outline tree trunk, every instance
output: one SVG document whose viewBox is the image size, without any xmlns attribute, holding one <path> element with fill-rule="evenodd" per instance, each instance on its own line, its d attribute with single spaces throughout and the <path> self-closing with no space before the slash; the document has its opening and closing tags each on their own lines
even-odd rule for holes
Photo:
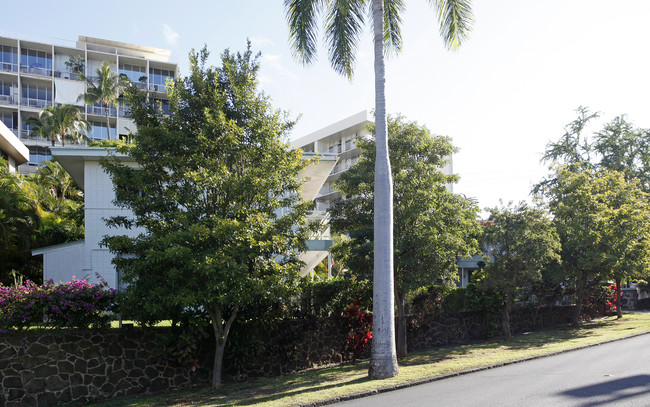
<svg viewBox="0 0 650 407">
<path fill-rule="evenodd" d="M 617 319 L 619 319 L 623 317 L 622 313 L 621 302 L 621 283 L 620 279 L 616 279 L 616 294 L 617 298 L 616 301 L 617 315 Z"/>
<path fill-rule="evenodd" d="M 573 313 L 572 318 L 572 325 L 579 325 L 582 306 L 584 301 L 586 287 L 587 277 L 587 272 L 582 272 L 579 281 L 578 279 L 577 292 L 577 297 L 576 306 Z"/>
<path fill-rule="evenodd" d="M 388 151 L 385 94 L 385 80 L 383 38 L 383 21 L 384 13 L 382 0 L 372 0 L 375 71 L 375 112 L 376 146 L 374 200 L 374 263 L 373 286 L 373 338 L 369 371 L 369 377 L 375 379 L 392 377 L 398 374 L 398 368 L 395 344 L 393 262 L 393 192 Z"/>
<path fill-rule="evenodd" d="M 502 324 L 503 322 L 504 335 L 506 340 L 510 340 L 512 337 L 510 322 L 510 313 L 512 305 L 512 293 L 507 293 L 505 308 L 503 312 L 503 319 Z"/>
<path fill-rule="evenodd" d="M 396 297 L 398 314 L 397 339 L 397 357 L 400 358 L 406 357 L 408 355 L 407 334 L 407 327 L 405 311 L 405 293 L 396 293 Z"/>
<path fill-rule="evenodd" d="M 109 104 L 107 103 L 104 104 L 105 110 L 106 121 L 107 127 L 107 132 L 108 140 L 111 140 L 110 132 L 110 128 L 109 109 Z"/>
<path fill-rule="evenodd" d="M 213 363 L 212 377 L 211 384 L 212 389 L 217 389 L 221 387 L 221 378 L 223 367 L 223 355 L 228 335 L 233 322 L 235 320 L 238 310 L 238 306 L 235 306 L 233 312 L 224 325 L 222 316 L 221 307 L 217 305 L 213 306 L 204 306 L 210 316 L 215 336 L 215 353 Z"/>
</svg>

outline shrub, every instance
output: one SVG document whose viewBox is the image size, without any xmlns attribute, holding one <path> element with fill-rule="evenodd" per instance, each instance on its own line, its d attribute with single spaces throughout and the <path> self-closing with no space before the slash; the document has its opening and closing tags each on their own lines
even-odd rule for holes
<svg viewBox="0 0 650 407">
<path fill-rule="evenodd" d="M 347 305 L 343 314 L 343 317 L 346 321 L 349 328 L 349 332 L 346 341 L 346 350 L 352 352 L 355 360 L 363 355 L 372 338 L 372 315 L 366 310 L 361 309 L 365 302 L 355 299 L 352 303 Z"/>
<path fill-rule="evenodd" d="M 333 315 L 340 315 L 343 310 L 356 299 L 365 303 L 368 308 L 372 308 L 372 282 L 365 280 L 360 281 L 341 278 L 334 278 L 334 279 L 322 281 L 313 281 L 303 280 L 299 292 L 298 303 L 302 311 L 310 313 L 319 318 L 323 318 Z"/>
<path fill-rule="evenodd" d="M 0 285 L 0 330 L 4 332 L 23 329 L 34 326 L 41 326 L 61 328 L 73 328 L 106 327 L 110 321 L 110 313 L 113 309 L 116 291 L 108 287 L 107 283 L 103 281 L 99 284 L 93 285 L 84 280 L 73 280 L 72 282 L 55 284 L 50 280 L 41 286 L 29 281 L 13 288 Z"/>
</svg>

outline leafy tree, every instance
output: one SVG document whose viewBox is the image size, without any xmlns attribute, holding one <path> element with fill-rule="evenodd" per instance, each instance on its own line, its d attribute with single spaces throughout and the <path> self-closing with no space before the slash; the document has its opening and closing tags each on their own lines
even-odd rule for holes
<svg viewBox="0 0 650 407">
<path fill-rule="evenodd" d="M 393 196 L 393 189 L 388 149 L 385 91 L 385 65 L 384 60 L 386 51 L 398 53 L 402 47 L 401 30 L 401 17 L 405 6 L 403 0 L 357 0 L 335 1 L 307 0 L 284 0 L 289 25 L 291 45 L 295 55 L 302 63 L 309 64 L 315 60 L 317 45 L 317 23 L 322 11 L 325 15 L 325 34 L 329 49 L 330 61 L 334 70 L 350 79 L 352 78 L 358 41 L 365 22 L 365 8 L 368 3 L 372 17 L 375 69 L 375 117 L 377 148 L 377 158 L 375 162 L 375 221 L 374 232 L 375 249 L 373 328 L 374 333 L 369 374 L 371 378 L 381 379 L 398 375 L 395 344 L 393 290 Z M 455 49 L 465 40 L 471 27 L 472 19 L 470 0 L 429 0 L 436 10 L 441 35 L 447 48 Z"/>
<path fill-rule="evenodd" d="M 81 192 L 64 169 L 57 163 L 46 160 L 36 174 L 27 176 L 7 172 L 4 162 L 0 162 L 0 283 L 9 284 L 13 281 L 12 270 L 34 282 L 40 282 L 42 278 L 42 262 L 31 254 L 31 250 L 41 247 L 69 242 L 82 238 L 84 234 L 83 199 Z M 61 179 L 55 182 L 55 178 Z"/>
<path fill-rule="evenodd" d="M 30 134 L 51 140 L 52 146 L 55 146 L 55 142 L 59 140 L 63 146 L 66 139 L 76 142 L 87 138 L 85 132 L 90 128 L 90 124 L 83 118 L 83 114 L 78 106 L 63 104 L 58 106 L 46 106 L 40 113 L 38 118 L 34 117 L 28 118 L 26 122 L 31 127 Z"/>
<path fill-rule="evenodd" d="M 579 107 L 577 111 L 578 117 L 567 126 L 564 135 L 556 142 L 550 142 L 547 146 L 542 161 L 550 164 L 551 168 L 556 164 L 566 164 L 582 169 L 600 169 L 613 170 L 622 172 L 627 180 L 638 179 L 640 188 L 646 192 L 650 192 L 650 130 L 637 128 L 623 115 L 616 117 L 610 122 L 605 124 L 601 130 L 594 132 L 591 136 L 584 131 L 592 121 L 599 118 L 600 114 L 591 112 L 586 107 Z M 542 182 L 538 188 L 553 182 L 553 178 Z"/>
<path fill-rule="evenodd" d="M 647 269 L 647 264 L 650 253 L 650 205 L 648 195 L 640 189 L 637 180 L 626 181 L 622 173 L 608 170 L 592 170 L 588 169 L 577 171 L 573 167 L 563 166 L 557 168 L 553 184 L 544 188 L 542 192 L 549 201 L 549 207 L 554 217 L 554 222 L 562 244 L 562 262 L 565 273 L 575 281 L 577 292 L 577 304 L 573 319 L 574 324 L 579 323 L 580 312 L 584 300 L 586 284 L 593 279 L 606 278 L 640 268 Z"/>
<path fill-rule="evenodd" d="M 515 206 L 510 205 L 500 208 L 491 208 L 489 217 L 483 228 L 482 243 L 486 249 L 485 283 L 491 288 L 495 288 L 504 293 L 506 298 L 503 314 L 503 321 L 504 333 L 508 340 L 512 337 L 510 326 L 510 313 L 517 290 L 530 287 L 542 279 L 542 271 L 548 264 L 559 260 L 560 241 L 549 216 L 540 208 L 530 207 L 524 201 Z"/>
<path fill-rule="evenodd" d="M 568 165 L 576 172 L 584 169 L 599 170 L 611 170 L 620 172 L 628 182 L 635 182 L 638 187 L 646 193 L 650 192 L 650 130 L 635 127 L 624 115 L 618 116 L 604 126 L 601 130 L 594 132 L 591 137 L 583 132 L 593 119 L 600 117 L 599 113 L 593 113 L 583 106 L 577 109 L 578 117 L 566 127 L 565 133 L 558 142 L 549 143 L 542 160 L 551 163 L 551 169 L 560 162 Z M 629 263 L 624 267 L 618 266 L 610 277 L 616 281 L 619 318 L 622 316 L 620 304 L 620 282 L 622 278 L 643 277 L 647 276 L 648 269 L 643 262 L 633 265 Z M 548 188 L 556 183 L 557 179 L 551 177 L 542 181 L 534 190 L 538 192 Z M 620 233 L 626 229 L 619 228 Z"/>
<path fill-rule="evenodd" d="M 121 93 L 131 82 L 123 75 L 112 74 L 111 70 L 111 66 L 108 62 L 104 61 L 100 67 L 96 71 L 97 76 L 95 79 L 87 77 L 83 74 L 80 74 L 81 79 L 85 81 L 87 90 L 79 96 L 79 100 L 83 100 L 85 104 L 90 105 L 97 103 L 101 104 L 104 108 L 106 121 L 107 133 L 107 139 L 111 141 L 110 128 L 109 107 L 117 105 L 118 99 Z"/>
<path fill-rule="evenodd" d="M 457 271 L 456 259 L 460 256 L 471 256 L 479 249 L 475 238 L 480 233 L 477 220 L 477 207 L 469 201 L 448 191 L 445 185 L 456 181 L 456 176 L 443 174 L 441 168 L 454 150 L 448 138 L 431 135 L 428 129 L 413 122 L 408 122 L 401 116 L 394 118 L 388 117 L 388 142 L 394 177 L 394 266 L 395 296 L 398 312 L 397 352 L 399 357 L 407 356 L 407 336 L 405 306 L 406 295 L 410 291 L 440 280 L 455 278 Z M 360 277 L 369 278 L 376 258 L 373 254 L 374 237 L 373 233 L 374 189 L 374 174 L 376 151 L 375 140 L 358 140 L 358 145 L 363 152 L 358 161 L 337 180 L 335 187 L 344 195 L 354 196 L 349 199 L 336 202 L 332 208 L 331 228 L 336 232 L 348 233 L 351 239 L 342 243 L 351 249 L 348 264 Z"/>
<path fill-rule="evenodd" d="M 114 261 L 129 285 L 127 290 L 140 299 L 143 310 L 160 319 L 187 312 L 206 313 L 215 334 L 215 354 L 213 366 L 212 385 L 215 389 L 221 385 L 222 360 L 227 339 L 240 310 L 259 299 L 288 298 L 288 292 L 296 287 L 300 266 L 297 254 L 304 249 L 309 227 L 304 217 L 314 203 L 300 201 L 298 172 L 306 165 L 300 150 L 293 149 L 282 139 L 293 124 L 285 119 L 285 114 L 272 108 L 268 99 L 257 90 L 258 58 L 251 53 L 250 46 L 244 53 L 223 52 L 221 68 L 207 67 L 207 49 L 190 53 L 190 75 L 174 82 L 170 94 L 170 116 L 163 116 L 160 111 L 146 102 L 146 96 L 133 87 L 126 93 L 137 128 L 136 143 L 124 149 L 137 164 L 137 168 L 109 160 L 102 163 L 115 184 L 116 205 L 132 210 L 133 217 L 112 217 L 107 224 L 132 230 L 130 235 L 106 236 L 104 242 L 117 257 Z"/>
</svg>

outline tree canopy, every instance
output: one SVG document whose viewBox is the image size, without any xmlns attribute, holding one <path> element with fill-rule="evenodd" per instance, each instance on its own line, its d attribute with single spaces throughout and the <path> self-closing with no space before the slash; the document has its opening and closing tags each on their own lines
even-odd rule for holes
<svg viewBox="0 0 650 407">
<path fill-rule="evenodd" d="M 42 260 L 31 255 L 31 250 L 81 239 L 84 235 L 83 195 L 70 176 L 56 161 L 44 161 L 34 175 L 25 175 L 8 172 L 6 164 L 0 157 L 0 282 L 6 285 L 14 283 L 13 270 L 22 278 L 38 283 L 42 282 Z"/>
<path fill-rule="evenodd" d="M 474 255 L 478 248 L 476 238 L 479 233 L 479 225 L 476 220 L 478 211 L 476 205 L 464 198 L 449 191 L 446 186 L 456 181 L 458 176 L 444 174 L 442 169 L 454 150 L 449 138 L 432 135 L 426 127 L 407 121 L 403 116 L 388 119 L 389 148 L 394 176 L 394 274 L 396 299 L 398 306 L 398 353 L 400 357 L 406 355 L 406 323 L 404 305 L 405 296 L 409 291 L 439 280 L 454 279 L 457 275 L 457 258 Z M 342 242 L 351 253 L 347 260 L 348 267 L 361 278 L 370 278 L 373 270 L 373 221 L 375 140 L 357 140 L 362 153 L 358 161 L 336 181 L 335 188 L 352 198 L 335 202 L 331 210 L 331 227 L 336 232 L 349 234 L 351 239 Z"/>
<path fill-rule="evenodd" d="M 559 262 L 560 242 L 550 217 L 543 209 L 529 206 L 524 201 L 515 206 L 510 205 L 500 208 L 491 208 L 489 218 L 484 224 L 481 242 L 484 247 L 486 265 L 483 271 L 485 277 L 482 281 L 491 288 L 496 289 L 505 294 L 506 300 L 503 315 L 503 323 L 505 335 L 508 339 L 512 336 L 509 320 L 510 312 L 517 290 L 529 288 L 536 282 L 542 280 L 542 271 L 553 262 Z"/>
<path fill-rule="evenodd" d="M 186 312 L 206 313 L 215 333 L 215 353 L 212 387 L 220 387 L 222 357 L 228 334 L 240 309 L 258 298 L 276 298 L 295 288 L 300 266 L 297 254 L 304 249 L 309 226 L 304 218 L 314 203 L 300 201 L 298 172 L 307 164 L 301 157 L 301 151 L 290 147 L 283 139 L 292 125 L 283 112 L 273 109 L 267 97 L 258 90 L 258 56 L 254 56 L 249 46 L 244 53 L 232 53 L 227 50 L 222 54 L 220 67 L 207 66 L 208 50 L 190 53 L 190 75 L 174 82 L 170 89 L 170 114 L 166 117 L 161 110 L 147 103 L 144 95 L 133 86 L 126 93 L 138 129 L 134 144 L 126 150 L 138 166 L 134 167 L 109 160 L 103 164 L 114 181 L 117 205 L 132 210 L 133 217 L 112 217 L 107 224 L 132 230 L 131 235 L 121 234 L 106 237 L 104 241 L 117 256 L 114 261 L 128 284 L 127 294 L 141 300 L 142 311 L 152 318 L 164 319 Z"/>
</svg>

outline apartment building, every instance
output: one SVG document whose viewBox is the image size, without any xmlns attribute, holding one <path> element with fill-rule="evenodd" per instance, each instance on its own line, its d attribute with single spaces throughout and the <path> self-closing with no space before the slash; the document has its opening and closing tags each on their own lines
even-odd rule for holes
<svg viewBox="0 0 650 407">
<path fill-rule="evenodd" d="M 335 181 L 358 160 L 361 152 L 355 142 L 360 138 L 372 137 L 367 128 L 374 120 L 368 111 L 363 111 L 292 141 L 292 146 L 301 148 L 306 152 L 337 154 L 339 159 L 316 198 L 317 211 L 326 211 L 334 201 L 343 198 L 339 192 L 333 187 Z M 453 174 L 452 158 L 450 156 L 447 165 L 442 169 L 445 174 Z M 453 184 L 447 184 L 447 189 L 453 192 Z"/>
<path fill-rule="evenodd" d="M 29 161 L 29 150 L 7 126 L 2 122 L 0 122 L 0 156 L 6 163 L 9 172 L 11 173 L 15 172 L 18 165 L 25 163 Z"/>
<path fill-rule="evenodd" d="M 86 118 L 92 126 L 87 135 L 92 139 L 99 140 L 107 137 L 105 110 L 102 105 L 86 106 L 78 98 L 86 89 L 85 82 L 80 79 L 79 71 L 93 80 L 97 68 L 104 62 L 110 63 L 112 72 L 125 75 L 137 86 L 147 91 L 152 102 L 161 102 L 163 110 L 168 108 L 165 84 L 168 78 L 177 77 L 177 64 L 170 61 L 171 51 L 157 48 L 83 36 L 79 36 L 76 42 L 53 40 L 46 43 L 40 40 L 0 37 L 0 120 L 29 148 L 30 160 L 18 168 L 22 173 L 34 172 L 40 163 L 51 158 L 48 140 L 30 136 L 27 121 L 30 117 L 36 117 L 46 105 L 74 104 L 82 107 Z M 133 122 L 125 117 L 129 109 L 121 101 L 118 106 L 109 107 L 111 137 L 125 137 L 136 129 Z"/>
</svg>

